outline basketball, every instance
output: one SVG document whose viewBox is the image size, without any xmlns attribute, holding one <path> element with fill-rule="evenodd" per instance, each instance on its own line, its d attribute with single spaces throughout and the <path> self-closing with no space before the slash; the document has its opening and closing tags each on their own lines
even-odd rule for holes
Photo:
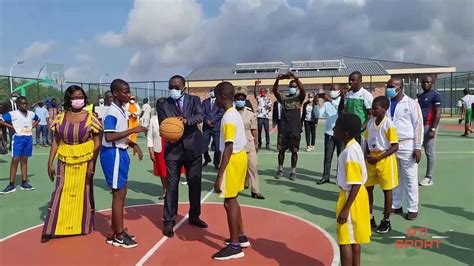
<svg viewBox="0 0 474 266">
<path fill-rule="evenodd" d="M 182 137 L 184 130 L 184 125 L 182 121 L 178 118 L 176 117 L 172 117 L 164 119 L 160 125 L 160 133 L 161 137 L 165 139 L 167 141 L 177 141 Z"/>
</svg>

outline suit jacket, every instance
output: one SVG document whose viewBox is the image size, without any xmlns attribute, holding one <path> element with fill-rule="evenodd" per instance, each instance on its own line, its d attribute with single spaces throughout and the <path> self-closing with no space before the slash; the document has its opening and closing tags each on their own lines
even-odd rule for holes
<svg viewBox="0 0 474 266">
<path fill-rule="evenodd" d="M 197 96 L 192 96 L 186 93 L 182 96 L 184 97 L 183 108 L 183 114 L 180 114 L 175 101 L 170 96 L 164 101 L 157 104 L 157 113 L 160 124 L 165 119 L 171 117 L 179 117 L 181 116 L 187 119 L 187 123 L 184 126 L 184 132 L 182 138 L 178 141 L 173 143 L 169 142 L 166 142 L 165 147 L 165 160 L 193 160 L 198 156 L 202 155 L 207 149 L 205 140 L 201 132 L 198 127 L 198 124 L 203 122 L 203 112 L 200 100 Z"/>
<path fill-rule="evenodd" d="M 211 102 L 211 98 L 206 98 L 202 103 L 202 107 L 204 114 L 203 126 L 203 130 L 205 130 L 220 131 L 220 127 L 222 118 L 225 112 L 224 109 L 218 107 L 215 102 L 212 106 Z M 209 120 L 215 125 L 212 128 L 208 126 L 206 122 L 208 120 Z"/>
</svg>

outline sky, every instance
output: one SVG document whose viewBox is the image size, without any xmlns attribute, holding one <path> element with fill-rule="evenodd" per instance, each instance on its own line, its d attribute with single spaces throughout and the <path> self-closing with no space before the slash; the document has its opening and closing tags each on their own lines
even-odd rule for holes
<svg viewBox="0 0 474 266">
<path fill-rule="evenodd" d="M 129 81 L 164 80 L 175 74 L 187 75 L 195 68 L 206 66 L 233 65 L 239 62 L 283 61 L 332 59 L 343 56 L 353 56 L 422 63 L 456 67 L 458 71 L 474 70 L 474 1 L 468 0 L 128 0 L 0 0 L 0 74 L 8 74 L 11 65 L 23 59 L 25 63 L 14 67 L 13 75 L 33 77 L 44 63 L 58 63 L 64 65 L 66 81 L 98 82 L 100 75 L 110 74 L 102 80 L 108 82 L 115 78 L 122 78 Z"/>
</svg>

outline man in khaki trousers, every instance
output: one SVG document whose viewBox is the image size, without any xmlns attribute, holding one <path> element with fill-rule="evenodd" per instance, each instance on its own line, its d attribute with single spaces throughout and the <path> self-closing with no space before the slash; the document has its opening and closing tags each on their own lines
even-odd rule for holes
<svg viewBox="0 0 474 266">
<path fill-rule="evenodd" d="M 246 179 L 246 187 L 250 186 L 251 190 L 251 194 L 252 198 L 259 199 L 265 199 L 259 192 L 258 164 L 257 151 L 257 131 L 258 127 L 256 114 L 249 109 L 249 108 L 245 106 L 247 94 L 247 89 L 244 87 L 235 87 L 235 96 L 234 100 L 235 106 L 241 115 L 244 124 L 247 141 L 247 145 L 244 147 L 247 153 L 248 161 L 248 167 Z"/>
</svg>

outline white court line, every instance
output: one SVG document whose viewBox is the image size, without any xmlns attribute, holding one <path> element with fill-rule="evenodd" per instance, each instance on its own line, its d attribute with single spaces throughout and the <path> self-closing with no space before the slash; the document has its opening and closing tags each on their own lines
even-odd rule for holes
<svg viewBox="0 0 474 266">
<path fill-rule="evenodd" d="M 445 239 L 449 238 L 449 236 L 432 236 L 433 239 Z"/>
<path fill-rule="evenodd" d="M 340 261 L 339 247 L 335 240 L 326 230 L 315 224 L 311 222 L 299 217 L 292 214 L 287 213 L 268 208 L 249 205 L 241 204 L 240 206 L 252 208 L 260 209 L 277 213 L 291 217 L 301 221 L 319 230 L 330 240 L 333 250 L 334 256 L 332 264 L 334 266 L 338 266 Z M 12 234 L 4 238 L 0 239 L 0 243 L 4 241 L 33 229 L 34 229 L 43 225 L 43 223 L 36 225 Z M 145 204 L 141 204 L 128 206 L 125 206 L 125 209 L 132 208 L 152 206 L 159 205 L 163 205 L 163 203 L 149 203 Z M 111 211 L 111 207 L 106 209 L 105 208 L 96 212 L 102 212 Z M 202 199 L 204 200 L 212 194 L 213 190 L 212 190 Z M 220 202 L 209 202 L 205 204 L 223 204 Z M 189 204 L 189 202 L 179 202 L 179 204 Z M 388 237 L 391 238 L 401 238 L 399 237 Z M 162 238 L 167 238 L 166 236 Z M 405 238 L 404 236 L 401 237 Z"/>
<path fill-rule="evenodd" d="M 405 236 L 390 236 L 387 238 L 398 239 L 404 239 L 407 237 Z"/>
<path fill-rule="evenodd" d="M 474 151 L 436 151 L 435 154 L 474 154 Z M 322 155 L 325 153 L 321 152 L 307 152 L 301 151 L 297 154 L 300 156 L 301 155 Z M 257 155 L 276 155 L 279 153 L 275 152 L 258 152 Z M 37 153 L 33 153 L 33 155 L 49 155 L 49 153 L 39 152 Z M 149 155 L 149 153 L 143 153 L 143 155 Z M 290 153 L 288 152 L 287 152 L 288 154 Z"/>
<path fill-rule="evenodd" d="M 137 263 L 136 265 L 138 266 L 142 266 L 156 251 L 157 250 L 165 243 L 165 241 L 169 239 L 169 237 L 165 236 L 163 236 Z M 184 217 L 173 227 L 173 231 L 176 232 L 181 226 L 189 217 L 189 213 Z M 214 191 L 213 187 L 201 200 L 201 204 L 207 200 L 207 199 Z"/>
</svg>

